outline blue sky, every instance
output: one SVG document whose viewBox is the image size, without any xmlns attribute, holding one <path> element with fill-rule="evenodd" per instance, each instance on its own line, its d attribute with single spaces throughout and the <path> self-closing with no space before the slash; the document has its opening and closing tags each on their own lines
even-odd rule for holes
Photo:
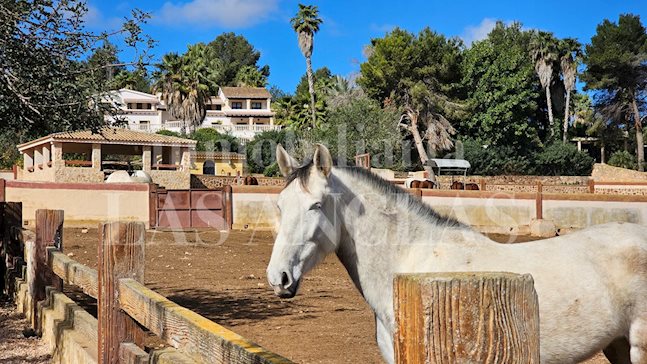
<svg viewBox="0 0 647 364">
<path fill-rule="evenodd" d="M 425 1 L 338 1 L 326 0 L 306 2 L 318 6 L 324 23 L 315 37 L 315 48 L 313 56 L 313 68 L 327 66 L 336 74 L 348 76 L 358 72 L 360 63 L 364 60 L 362 49 L 374 38 L 379 37 L 397 26 L 416 33 L 426 26 L 448 36 L 458 36 L 469 42 L 484 38 L 497 20 L 522 22 L 526 28 L 537 28 L 553 32 L 559 37 L 575 37 L 584 43 L 588 43 L 597 26 L 605 17 L 615 21 L 621 13 L 634 13 L 640 16 L 647 25 L 647 0 L 561 0 L 474 1 L 470 0 L 440 1 L 433 0 Z M 134 6 L 151 13 L 152 17 L 144 30 L 158 42 L 153 52 L 158 59 L 169 51 L 184 52 L 189 44 L 211 41 L 220 33 L 232 31 L 245 36 L 261 53 L 260 65 L 269 64 L 271 72 L 269 83 L 291 93 L 305 70 L 305 62 L 298 48 L 295 34 L 288 23 L 295 12 L 299 1 L 285 0 L 173 0 L 165 1 L 143 0 L 136 1 L 120 0 L 108 1 L 88 0 L 90 10 L 87 16 L 88 26 L 95 29 L 112 29 Z"/>
</svg>

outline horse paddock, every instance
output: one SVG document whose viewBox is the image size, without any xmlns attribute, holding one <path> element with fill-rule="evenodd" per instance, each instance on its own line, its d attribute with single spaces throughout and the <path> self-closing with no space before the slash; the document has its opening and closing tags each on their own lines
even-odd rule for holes
<svg viewBox="0 0 647 364">
<path fill-rule="evenodd" d="M 271 232 L 235 231 L 221 234 L 217 231 L 180 232 L 147 232 L 145 285 L 181 305 L 225 326 L 268 349 L 300 363 L 378 363 L 382 362 L 374 337 L 375 329 L 371 310 L 354 287 L 343 267 L 334 256 L 329 257 L 304 279 L 299 294 L 291 300 L 280 300 L 266 284 L 265 271 L 272 249 L 273 236 Z M 65 229 L 63 251 L 82 264 L 96 269 L 98 232 L 91 228 L 85 233 L 80 229 Z M 502 242 L 526 241 L 530 238 L 499 235 L 492 238 Z M 609 363 L 599 355 L 586 364 Z"/>
</svg>

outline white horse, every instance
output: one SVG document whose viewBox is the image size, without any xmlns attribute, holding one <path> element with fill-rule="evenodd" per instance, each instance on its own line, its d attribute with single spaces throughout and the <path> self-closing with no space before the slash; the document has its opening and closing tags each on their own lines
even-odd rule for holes
<svg viewBox="0 0 647 364">
<path fill-rule="evenodd" d="M 398 188 L 363 169 L 332 167 L 331 155 L 323 145 L 317 145 L 312 161 L 300 167 L 280 146 L 276 147 L 279 168 L 287 178 L 286 186 L 279 196 L 280 224 L 267 270 L 268 280 L 277 295 L 283 298 L 294 297 L 302 278 L 328 254 L 335 252 L 347 270 L 352 280 L 375 313 L 378 345 L 386 362 L 393 363 L 393 346 L 394 320 L 392 283 L 394 274 L 408 272 L 501 271 L 532 274 L 539 300 L 540 318 L 540 354 L 542 363 L 578 363 L 602 349 L 612 363 L 647 363 L 647 227 L 626 223 L 614 223 L 597 226 L 567 235 L 545 240 L 520 244 L 499 244 L 455 220 L 439 216 L 433 209 Z"/>
<path fill-rule="evenodd" d="M 152 179 L 150 175 L 144 171 L 140 170 L 134 171 L 133 176 L 129 175 L 127 171 L 123 170 L 119 170 L 114 172 L 109 175 L 105 182 L 108 183 L 152 183 Z"/>
</svg>

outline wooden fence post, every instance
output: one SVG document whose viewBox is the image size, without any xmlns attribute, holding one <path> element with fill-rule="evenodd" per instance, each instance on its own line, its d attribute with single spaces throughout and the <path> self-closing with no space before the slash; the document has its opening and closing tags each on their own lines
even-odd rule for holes
<svg viewBox="0 0 647 364">
<path fill-rule="evenodd" d="M 538 181 L 537 184 L 536 205 L 536 219 L 539 220 L 543 219 L 543 185 L 541 181 Z"/>
<path fill-rule="evenodd" d="M 538 302 L 531 275 L 492 272 L 480 273 L 433 273 L 396 275 L 394 282 L 394 303 L 396 322 L 396 330 L 394 336 L 396 363 L 403 364 L 425 363 L 436 364 L 463 363 L 513 363 L 524 364 L 539 363 L 539 325 Z"/>
<path fill-rule="evenodd" d="M 46 286 L 52 286 L 59 291 L 63 291 L 63 281 L 51 269 L 48 264 L 47 247 L 55 247 L 62 251 L 63 249 L 63 234 L 64 210 L 54 210 L 38 209 L 35 214 L 36 224 L 36 233 L 34 246 L 30 254 L 32 254 L 31 264 L 33 265 L 32 272 L 29 276 L 31 281 L 28 286 L 30 291 L 32 302 L 32 327 L 39 336 L 41 332 L 41 324 L 39 316 L 39 303 L 45 300 L 46 296 Z"/>
<path fill-rule="evenodd" d="M 144 284 L 144 270 L 145 258 L 144 254 L 145 234 L 145 225 L 140 222 L 113 222 L 100 224 L 100 238 L 98 252 L 98 353 L 99 364 L 119 363 L 120 344 L 130 342 L 141 345 L 144 339 L 145 333 L 138 323 L 120 309 L 117 291 L 120 278 L 130 278 Z"/>
<path fill-rule="evenodd" d="M 4 266 L 6 270 L 2 276 L 3 283 L 7 296 L 12 297 L 15 291 L 15 278 L 21 274 L 24 263 L 24 254 L 21 230 L 22 228 L 22 202 L 3 202 L 2 205 L 2 262 L 0 262 L 0 267 Z"/>
<path fill-rule="evenodd" d="M 224 198 L 223 201 L 224 216 L 228 230 L 231 230 L 233 225 L 233 191 L 231 185 L 228 184 L 224 186 L 223 191 Z"/>
<path fill-rule="evenodd" d="M 481 191 L 486 191 L 487 186 L 487 182 L 486 179 L 482 178 L 481 180 L 480 178 L 480 187 Z"/>
<path fill-rule="evenodd" d="M 150 182 L 149 187 L 149 226 L 151 230 L 157 227 L 158 211 L 158 198 L 157 193 L 158 185 Z"/>
</svg>

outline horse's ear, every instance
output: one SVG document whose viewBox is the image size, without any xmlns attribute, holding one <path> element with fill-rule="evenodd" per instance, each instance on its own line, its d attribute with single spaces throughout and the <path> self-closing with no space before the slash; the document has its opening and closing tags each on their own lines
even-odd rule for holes
<svg viewBox="0 0 647 364">
<path fill-rule="evenodd" d="M 297 161 L 291 156 L 287 152 L 282 146 L 281 144 L 278 144 L 276 150 L 276 157 L 279 168 L 283 176 L 286 177 L 290 175 L 299 165 Z"/>
<path fill-rule="evenodd" d="M 320 144 L 316 144 L 316 146 L 313 158 L 313 162 L 316 169 L 322 173 L 326 177 L 328 177 L 331 171 L 332 167 L 332 158 L 330 153 L 328 149 L 324 145 Z"/>
</svg>

